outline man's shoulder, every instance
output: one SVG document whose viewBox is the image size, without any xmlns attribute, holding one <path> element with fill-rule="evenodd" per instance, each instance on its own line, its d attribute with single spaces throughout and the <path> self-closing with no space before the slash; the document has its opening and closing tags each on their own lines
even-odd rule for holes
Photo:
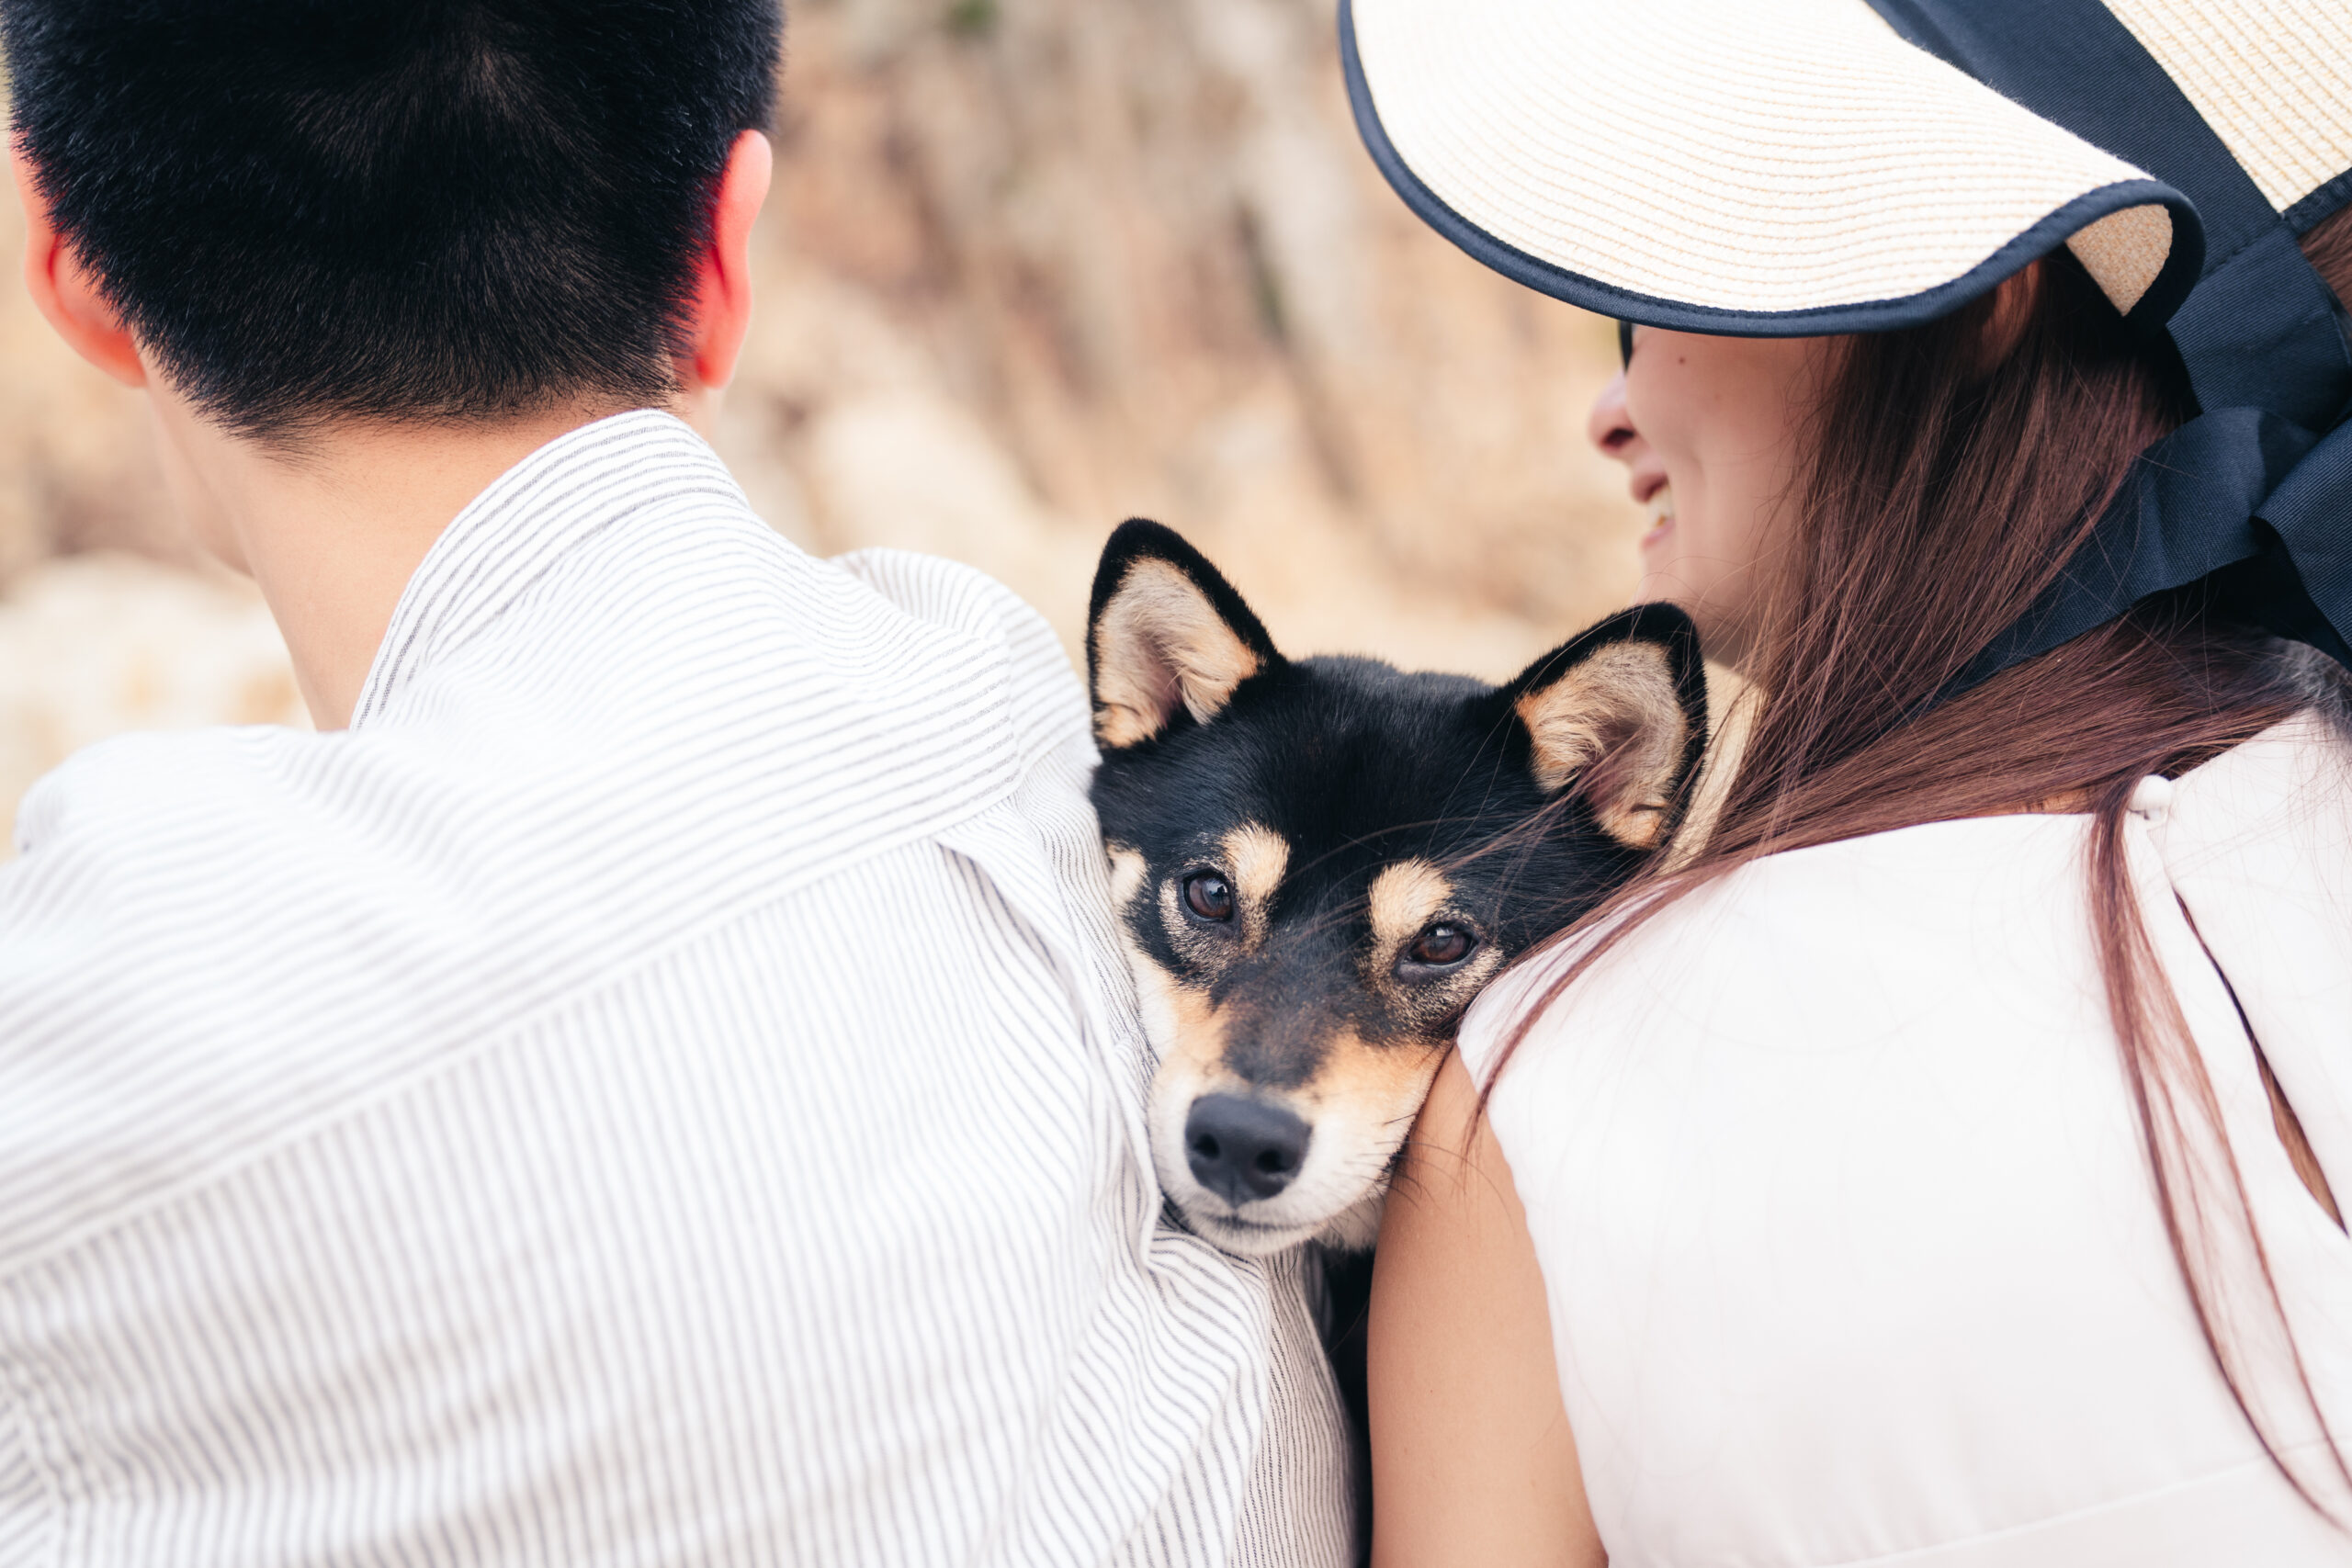
<svg viewBox="0 0 2352 1568">
<path fill-rule="evenodd" d="M 587 425 L 543 446 L 476 497 L 435 540 L 403 592 L 354 711 L 355 730 L 437 723 L 503 694 L 492 723 L 476 726 L 472 744 L 496 749 L 514 736 L 542 742 L 550 726 L 576 719 L 619 741 L 635 727 L 670 732 L 688 715 L 718 727 L 746 724 L 857 752 L 897 734 L 941 757 L 972 758 L 1010 745 L 1064 745 L 1085 732 L 1084 697 L 1044 621 L 1010 592 L 967 566 L 903 552 L 873 551 L 831 562 L 810 556 L 762 522 L 715 452 L 675 418 L 643 411 Z M 953 737 L 932 733 L 952 716 Z"/>
<path fill-rule="evenodd" d="M 1013 840 L 1058 842 L 1089 830 L 1085 697 L 1049 627 L 1012 592 L 965 566 L 892 551 L 818 561 L 762 529 L 739 505 L 587 539 L 469 618 L 424 619 L 355 728 L 318 735 L 269 727 L 123 737 L 85 749 L 33 787 L 18 811 L 16 863 L 0 870 L 0 1042 L 175 1042 L 198 1057 L 227 1039 L 268 1051 L 350 1034 L 362 1014 L 417 1039 L 481 1031 L 517 1008 L 598 984 L 643 957 L 887 855 L 934 846 L 959 853 L 990 824 L 1020 824 Z M 1057 906 L 1075 895 L 1048 879 L 1032 902 Z M 1050 927 L 1070 917 L 1051 907 L 1030 911 Z"/>
<path fill-rule="evenodd" d="M 120 737 L 84 750 L 33 787 L 17 814 L 16 863 L 0 872 L 0 1026 L 43 1036 L 69 1014 L 111 1036 L 91 1013 L 160 1009 L 209 1035 L 397 969 L 414 1002 L 502 974 L 501 995 L 553 990 L 889 853 L 928 842 L 953 846 L 978 818 L 1026 820 L 1036 834 L 1077 831 L 1091 756 L 1083 695 L 1049 627 L 1012 592 L 967 567 L 892 551 L 832 563 L 750 544 L 716 597 L 652 595 L 667 626 L 626 626 L 634 611 L 587 613 L 577 587 L 517 603 L 480 637 L 415 669 L 362 728 L 318 735 L 266 727 Z M 594 570 L 582 586 L 610 588 L 616 574 Z M 125 1012 L 124 1031 L 153 1032 Z M 147 984 L 183 972 L 190 984 Z"/>
<path fill-rule="evenodd" d="M 959 799 L 974 793 L 955 773 L 1004 754 L 1016 775 L 1047 755 L 1090 766 L 1092 755 L 1086 691 L 1047 620 L 1010 589 L 971 566 L 935 556 L 877 547 L 830 559 L 811 556 L 760 522 L 738 496 L 699 495 L 580 542 L 560 560 L 454 635 L 429 626 L 435 576 L 456 577 L 464 562 L 426 563 L 417 620 L 441 640 L 422 660 L 402 645 L 411 606 L 404 601 L 362 701 L 360 726 L 373 729 L 464 708 L 495 686 L 565 689 L 568 709 L 614 735 L 641 725 L 667 731 L 679 715 L 696 714 L 714 726 L 748 722 L 801 744 L 868 754 L 876 747 L 931 757 L 922 773 Z"/>
<path fill-rule="evenodd" d="M 871 550 L 830 562 L 754 538 L 729 571 L 712 571 L 706 540 L 700 592 L 665 590 L 651 561 L 614 561 L 517 600 L 484 631 L 412 669 L 354 729 L 316 735 L 266 726 L 117 737 L 84 750 L 33 786 L 18 811 L 14 891 L 0 882 L 0 931 L 18 919 L 36 884 L 76 909 L 162 899 L 195 914 L 243 887 L 333 886 L 352 910 L 380 903 L 412 910 L 453 889 L 471 908 L 624 881 L 641 892 L 711 879 L 781 890 L 1011 803 L 1041 769 L 1055 795 L 1081 795 L 1091 757 L 1084 692 L 1046 620 L 1011 591 L 968 566 L 902 551 Z"/>
<path fill-rule="evenodd" d="M 137 846 L 178 844 L 198 856 L 220 844 L 223 835 L 252 827 L 299 828 L 268 781 L 300 770 L 296 759 L 332 750 L 334 738 L 274 725 L 123 733 L 84 747 L 36 782 L 20 801 L 14 829 L 15 864 L 0 867 L 1 890 L 16 889 L 16 899 L 0 897 L 0 924 L 28 882 L 79 881 L 95 896 L 111 888 L 117 878 L 154 863 L 154 856 L 134 852 Z M 133 853 L 105 854 L 110 845 Z"/>
<path fill-rule="evenodd" d="M 1062 751 L 1092 761 L 1089 705 L 1085 690 L 1046 616 L 1013 591 L 976 568 L 936 556 L 899 549 L 870 548 L 834 558 L 832 564 L 898 611 L 918 622 L 937 626 L 995 651 L 1001 658 L 1010 719 L 1018 733 L 1023 753 L 1033 759 L 1047 751 Z"/>
</svg>

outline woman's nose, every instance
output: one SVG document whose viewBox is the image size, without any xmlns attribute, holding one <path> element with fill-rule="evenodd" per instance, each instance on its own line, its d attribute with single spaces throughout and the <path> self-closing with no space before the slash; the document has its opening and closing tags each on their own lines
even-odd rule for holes
<svg viewBox="0 0 2352 1568">
<path fill-rule="evenodd" d="M 1588 436 L 1597 449 L 1605 456 L 1631 464 L 1634 458 L 1630 448 L 1638 437 L 1625 405 L 1626 378 L 1623 370 L 1608 382 L 1594 402 L 1588 422 Z"/>
</svg>

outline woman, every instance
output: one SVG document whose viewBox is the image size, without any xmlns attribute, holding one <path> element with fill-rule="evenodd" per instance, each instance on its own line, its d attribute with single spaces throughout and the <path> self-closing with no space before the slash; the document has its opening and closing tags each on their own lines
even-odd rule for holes
<svg viewBox="0 0 2352 1568">
<path fill-rule="evenodd" d="M 2336 1200 L 2352 1192 L 2352 740 L 2343 723 L 2352 525 L 2352 368 L 2335 301 L 2352 291 L 2352 21 L 2338 7 L 2075 0 L 1577 4 L 1568 0 L 1354 0 L 1342 23 L 1358 121 L 1391 182 L 1448 237 L 1521 281 L 1629 320 L 1626 373 L 1595 409 L 1592 433 L 1654 510 L 1644 592 L 1690 607 L 1713 655 L 1747 677 L 1743 741 L 1704 835 L 1482 998 L 1430 1099 L 1381 1235 L 1370 1337 L 1376 1562 L 1985 1565 L 2352 1562 L 2352 1254 Z"/>
</svg>

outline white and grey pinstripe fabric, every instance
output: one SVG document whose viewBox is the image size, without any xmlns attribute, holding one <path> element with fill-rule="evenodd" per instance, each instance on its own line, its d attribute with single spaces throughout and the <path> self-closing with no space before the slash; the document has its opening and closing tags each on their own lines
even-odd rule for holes
<svg viewBox="0 0 2352 1568">
<path fill-rule="evenodd" d="M 26 798 L 17 862 L 0 874 L 0 1564 L 290 1564 L 1340 1563 L 1348 1554 L 1344 1444 L 1293 1259 L 1261 1268 L 1161 1225 L 1140 1118 L 1148 1062 L 1114 947 L 1083 779 L 1091 761 L 1083 696 L 1044 623 L 998 585 L 951 563 L 890 553 L 820 562 L 761 526 L 709 449 L 667 415 L 639 412 L 572 432 L 502 478 L 450 525 L 403 597 L 348 732 L 313 736 L 261 728 L 117 739 L 82 752 Z"/>
</svg>

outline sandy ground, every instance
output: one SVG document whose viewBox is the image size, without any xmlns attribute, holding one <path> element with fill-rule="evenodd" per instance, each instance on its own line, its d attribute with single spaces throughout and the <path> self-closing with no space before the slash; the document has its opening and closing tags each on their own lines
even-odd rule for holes
<svg viewBox="0 0 2352 1568">
<path fill-rule="evenodd" d="M 794 10 L 775 190 L 756 238 L 757 322 L 716 442 L 766 519 L 789 538 L 825 554 L 879 543 L 938 551 L 989 570 L 1040 607 L 1076 651 L 1093 557 L 1120 517 L 1148 514 L 1183 529 L 1226 568 L 1287 649 L 1372 652 L 1408 664 L 1501 676 L 1625 598 L 1640 523 L 1615 470 L 1583 444 L 1584 409 L 1614 366 L 1610 325 L 1497 279 L 1424 231 L 1378 180 L 1348 123 L 1327 0 L 810 1 Z M 0 290 L 0 824 L 27 784 L 76 747 L 129 728 L 302 721 L 280 643 L 251 589 L 201 567 L 175 525 L 148 446 L 141 398 L 82 366 L 52 337 L 13 277 Z M 21 226 L 12 203 L 0 213 L 0 251 L 16 254 Z"/>
</svg>

